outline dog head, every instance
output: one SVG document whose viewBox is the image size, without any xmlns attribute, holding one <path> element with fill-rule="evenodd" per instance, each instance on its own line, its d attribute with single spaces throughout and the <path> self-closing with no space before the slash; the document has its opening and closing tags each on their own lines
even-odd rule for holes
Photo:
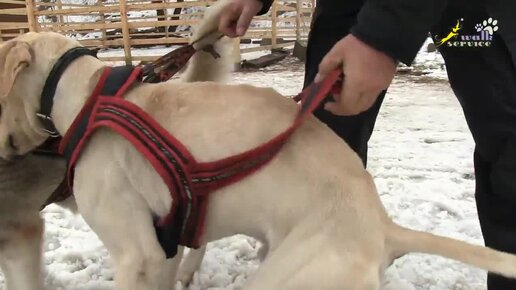
<svg viewBox="0 0 516 290">
<path fill-rule="evenodd" d="M 55 62 L 69 49 L 81 45 L 76 41 L 69 39 L 59 34 L 50 32 L 27 33 L 3 43 L 0 47 L 0 148 L 0 157 L 10 159 L 17 155 L 25 154 L 41 144 L 49 136 L 42 131 L 42 127 L 36 115 L 40 106 L 40 97 L 46 80 Z"/>
</svg>

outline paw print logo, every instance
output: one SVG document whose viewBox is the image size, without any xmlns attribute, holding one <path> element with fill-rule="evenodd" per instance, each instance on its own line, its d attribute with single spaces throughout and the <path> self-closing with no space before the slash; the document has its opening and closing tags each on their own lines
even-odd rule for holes
<svg viewBox="0 0 516 290">
<path fill-rule="evenodd" d="M 497 20 L 490 17 L 486 20 L 485 20 L 481 23 L 475 25 L 476 32 L 485 31 L 483 30 L 488 31 L 489 34 L 492 35 L 498 30 L 498 25 L 497 27 L 498 22 Z"/>
</svg>

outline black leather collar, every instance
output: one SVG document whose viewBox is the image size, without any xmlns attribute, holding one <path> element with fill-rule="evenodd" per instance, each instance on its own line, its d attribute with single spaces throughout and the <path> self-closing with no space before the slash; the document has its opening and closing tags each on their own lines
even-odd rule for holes
<svg viewBox="0 0 516 290">
<path fill-rule="evenodd" d="M 43 130 L 52 137 L 56 137 L 60 135 L 57 131 L 50 115 L 52 110 L 53 100 L 59 80 L 66 69 L 73 61 L 82 56 L 86 56 L 87 55 L 97 57 L 97 51 L 82 47 L 74 47 L 60 57 L 53 67 L 46 81 L 41 95 L 40 104 L 40 110 L 37 114 L 37 116 L 40 120 L 43 126 Z"/>
</svg>

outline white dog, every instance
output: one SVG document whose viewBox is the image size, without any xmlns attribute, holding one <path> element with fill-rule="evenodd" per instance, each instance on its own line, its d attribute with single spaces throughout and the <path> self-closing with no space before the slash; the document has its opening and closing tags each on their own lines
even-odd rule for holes
<svg viewBox="0 0 516 290">
<path fill-rule="evenodd" d="M 216 191 L 210 195 L 201 244 L 235 234 L 245 234 L 263 241 L 269 250 L 261 267 L 244 288 L 250 290 L 354 289 L 361 290 L 378 289 L 384 271 L 394 259 L 410 252 L 420 252 L 444 256 L 511 277 L 516 277 L 516 256 L 455 240 L 401 227 L 392 222 L 381 203 L 372 179 L 355 153 L 326 126 L 313 117 L 309 116 L 270 163 L 245 179 Z M 165 216 L 170 210 L 172 199 L 168 188 L 149 162 L 125 139 L 111 130 L 101 129 L 94 133 L 82 153 L 75 169 L 74 192 L 80 213 L 104 243 L 115 263 L 116 290 L 140 290 L 171 289 L 182 252 L 168 261 L 154 231 L 153 216 Z M 215 161 L 251 149 L 271 139 L 290 125 L 298 111 L 298 105 L 271 89 L 242 85 L 230 85 L 212 82 L 227 74 L 225 57 L 213 62 L 200 51 L 185 74 L 184 82 L 169 82 L 157 84 L 136 84 L 123 97 L 148 113 L 165 129 L 182 142 L 199 162 Z M 0 49 L 0 102 L 3 108 L 0 123 L 0 156 L 8 159 L 32 150 L 47 138 L 37 117 L 43 86 L 56 60 L 71 48 L 81 46 L 78 42 L 54 33 L 30 33 L 6 42 Z M 94 57 L 84 56 L 71 63 L 62 76 L 57 87 L 51 116 L 59 133 L 64 136 L 98 82 L 104 64 Z M 218 8 L 212 8 L 199 32 L 214 30 L 219 11 L 224 8 L 225 2 L 219 1 Z M 195 252 L 189 266 L 195 266 L 202 256 L 202 251 Z M 196 75 L 197 82 L 188 82 L 191 75 Z"/>
</svg>

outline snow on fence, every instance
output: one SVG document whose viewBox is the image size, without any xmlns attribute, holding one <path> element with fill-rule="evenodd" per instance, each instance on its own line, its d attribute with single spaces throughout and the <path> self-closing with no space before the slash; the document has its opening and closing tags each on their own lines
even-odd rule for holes
<svg viewBox="0 0 516 290">
<path fill-rule="evenodd" d="M 83 45 L 108 50 L 120 50 L 118 55 L 109 54 L 101 58 L 107 61 L 124 61 L 128 63 L 135 61 L 148 61 L 159 57 L 160 49 L 153 54 L 137 55 L 131 54 L 135 49 L 153 47 L 170 47 L 187 43 L 191 34 L 190 27 L 198 22 L 204 10 L 216 1 L 210 0 L 174 0 L 170 2 L 166 0 L 0 0 L 0 40 L 4 41 L 26 31 L 53 31 L 79 40 Z M 296 40 L 305 40 L 308 33 L 315 0 L 276 0 L 268 14 L 256 17 L 246 35 L 240 39 L 235 40 L 235 46 L 239 51 L 234 55 L 239 59 L 241 53 L 293 46 Z"/>
</svg>

